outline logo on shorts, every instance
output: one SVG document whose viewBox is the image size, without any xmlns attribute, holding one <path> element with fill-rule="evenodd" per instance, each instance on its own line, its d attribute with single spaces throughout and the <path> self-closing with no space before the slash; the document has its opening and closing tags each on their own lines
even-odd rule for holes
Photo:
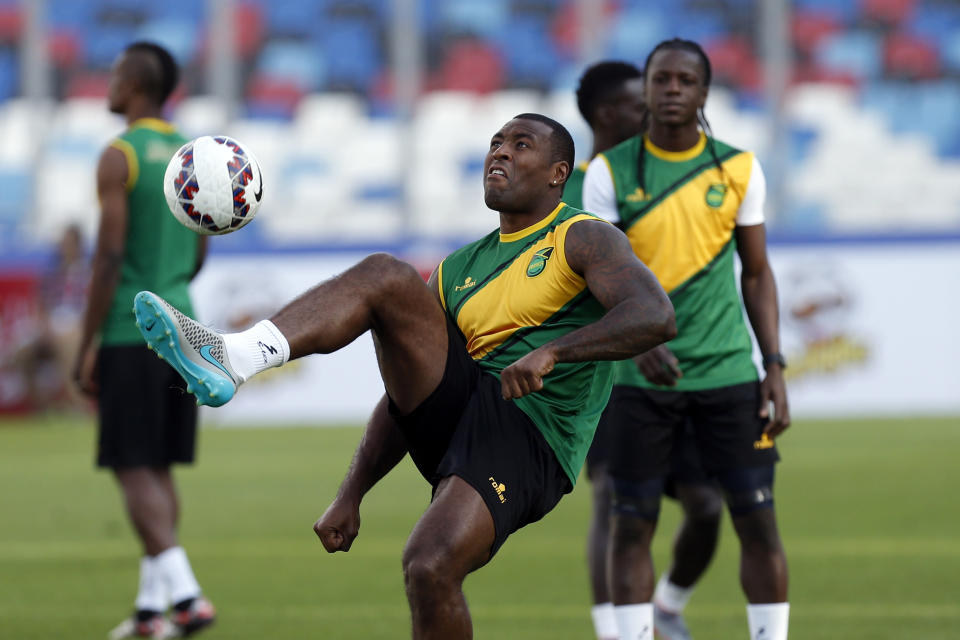
<svg viewBox="0 0 960 640">
<path fill-rule="evenodd" d="M 769 449 L 774 447 L 774 442 L 772 438 L 771 439 L 767 433 L 762 433 L 760 440 L 754 441 L 754 449 L 759 450 Z"/>
<path fill-rule="evenodd" d="M 505 495 L 505 485 L 501 483 L 497 483 L 497 482 L 492 476 L 488 478 L 501 503 L 505 503 L 507 499 Z"/>
<path fill-rule="evenodd" d="M 536 252 L 531 259 L 526 271 L 526 275 L 529 277 L 534 277 L 543 272 L 548 260 L 554 251 L 554 247 L 547 247 Z"/>
<path fill-rule="evenodd" d="M 473 280 L 471 276 L 467 276 L 464 281 L 463 285 L 455 285 L 455 291 L 458 292 L 474 287 L 477 283 L 477 281 Z"/>
</svg>

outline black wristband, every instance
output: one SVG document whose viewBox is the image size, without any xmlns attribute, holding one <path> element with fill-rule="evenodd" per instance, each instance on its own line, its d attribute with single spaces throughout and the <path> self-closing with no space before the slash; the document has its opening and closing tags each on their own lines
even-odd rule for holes
<svg viewBox="0 0 960 640">
<path fill-rule="evenodd" d="M 786 360 L 782 353 L 776 351 L 775 353 L 771 353 L 764 356 L 762 362 L 765 370 L 772 364 L 778 364 L 783 369 L 787 368 Z"/>
</svg>

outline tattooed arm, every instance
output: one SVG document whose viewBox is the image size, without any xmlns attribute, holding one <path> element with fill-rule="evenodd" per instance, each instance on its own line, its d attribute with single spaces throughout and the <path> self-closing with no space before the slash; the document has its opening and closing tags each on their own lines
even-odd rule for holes
<svg viewBox="0 0 960 640">
<path fill-rule="evenodd" d="M 504 398 L 518 398 L 542 388 L 542 378 L 552 370 L 556 363 L 601 360 L 620 360 L 634 356 L 671 339 L 676 335 L 674 312 L 670 300 L 652 273 L 635 255 L 625 235 L 609 224 L 597 221 L 585 221 L 572 224 L 566 235 L 565 256 L 570 267 L 585 279 L 590 292 L 608 311 L 602 318 L 538 348 L 503 370 L 500 376 Z"/>
</svg>

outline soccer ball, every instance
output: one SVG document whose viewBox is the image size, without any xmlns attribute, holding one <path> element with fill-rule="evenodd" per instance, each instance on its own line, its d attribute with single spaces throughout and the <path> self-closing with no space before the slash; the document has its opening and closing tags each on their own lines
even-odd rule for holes
<svg viewBox="0 0 960 640">
<path fill-rule="evenodd" d="M 194 232 L 205 235 L 225 234 L 241 228 L 253 219 L 260 205 L 263 193 L 262 176 L 258 161 L 245 145 L 227 136 L 202 136 L 182 146 L 169 162 L 165 173 L 163 186 L 167 204 L 178 221 Z"/>
</svg>

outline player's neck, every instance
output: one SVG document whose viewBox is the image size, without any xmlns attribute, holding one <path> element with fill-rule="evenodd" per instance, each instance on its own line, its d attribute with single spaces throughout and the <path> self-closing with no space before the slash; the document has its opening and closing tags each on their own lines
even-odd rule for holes
<svg viewBox="0 0 960 640">
<path fill-rule="evenodd" d="M 534 225 L 547 217 L 554 212 L 559 204 L 559 198 L 550 198 L 529 211 L 521 212 L 499 212 L 500 220 L 500 233 L 504 235 L 516 233 Z"/>
<path fill-rule="evenodd" d="M 700 140 L 700 130 L 696 124 L 679 126 L 661 125 L 652 123 L 647 135 L 651 143 L 663 150 L 677 152 L 689 150 L 698 144 Z"/>
<path fill-rule="evenodd" d="M 591 154 L 591 159 L 624 141 L 624 139 L 611 132 L 607 132 L 602 130 L 596 130 L 594 134 L 593 148 Z"/>
<path fill-rule="evenodd" d="M 150 118 L 163 119 L 162 107 L 142 101 L 137 101 L 130 105 L 124 114 L 127 124 L 130 125 L 139 120 L 146 118 Z"/>
</svg>

